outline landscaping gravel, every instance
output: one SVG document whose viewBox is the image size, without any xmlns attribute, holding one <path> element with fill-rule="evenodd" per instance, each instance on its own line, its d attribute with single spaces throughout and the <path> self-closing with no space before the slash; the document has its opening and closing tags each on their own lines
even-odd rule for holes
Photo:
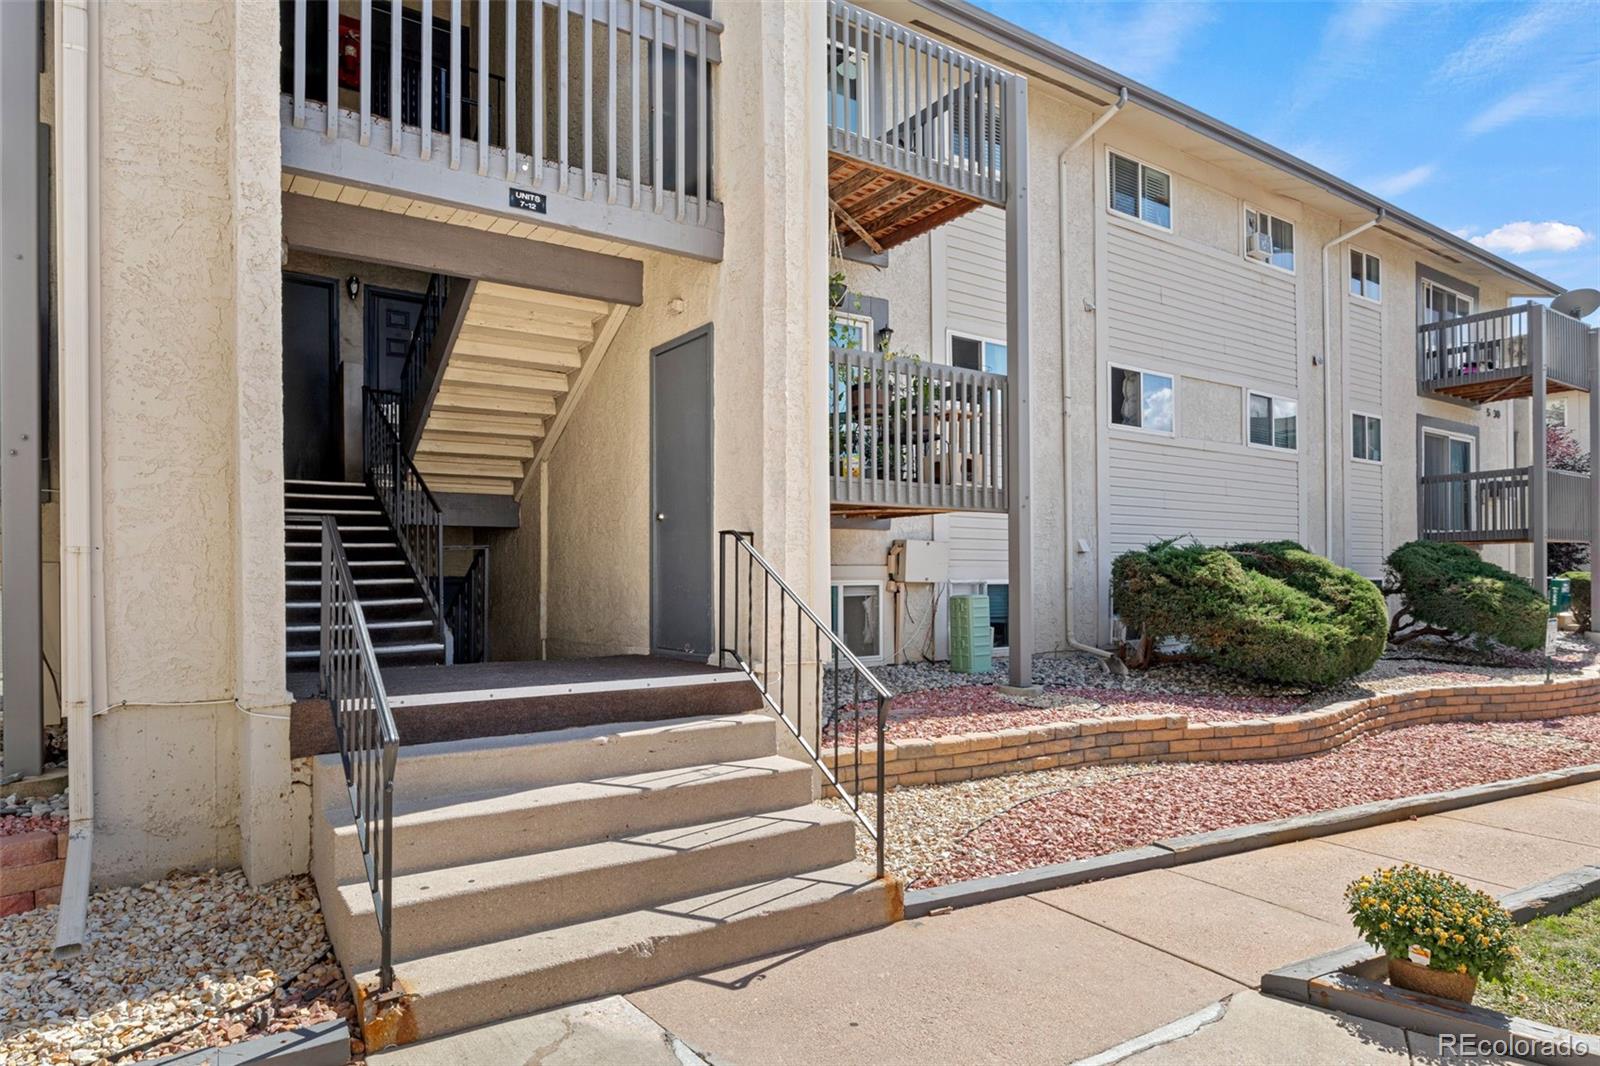
<svg viewBox="0 0 1600 1066">
<path fill-rule="evenodd" d="M 1036 657 L 1034 680 L 1045 689 L 1041 696 L 1022 698 L 1003 695 L 995 688 L 1007 680 L 1002 670 L 977 675 L 954 673 L 945 664 L 919 663 L 874 668 L 874 673 L 896 695 L 890 710 L 890 739 L 926 738 L 1116 716 L 1182 714 L 1197 723 L 1264 718 L 1303 712 L 1352 699 L 1422 688 L 1544 679 L 1545 665 L 1543 655 L 1498 648 L 1489 652 L 1434 640 L 1418 640 L 1388 652 L 1372 669 L 1342 685 L 1314 691 L 1247 681 L 1202 664 L 1172 663 L 1114 676 L 1095 657 L 1081 654 Z M 1563 634 L 1552 650 L 1552 676 L 1574 676 L 1595 665 L 1600 650 L 1575 634 Z M 852 723 L 842 739 L 847 743 L 855 736 Z"/>
<path fill-rule="evenodd" d="M 1288 761 L 1183 764 L 1171 763 L 1065 769 L 895 790 L 887 795 L 890 866 L 918 888 L 1016 871 L 1145 845 L 1159 839 L 1277 819 L 1344 806 L 1486 783 L 1600 761 L 1600 714 L 1537 722 L 1432 724 L 1407 727 L 1362 737 L 1331 752 Z"/>
<path fill-rule="evenodd" d="M 68 823 L 68 796 L 63 792 L 47 797 L 28 797 L 16 795 L 9 795 L 0 800 L 0 836 L 30 832 L 42 829 L 54 831 L 65 829 Z"/>
<path fill-rule="evenodd" d="M 290 878 L 252 889 L 239 871 L 209 872 L 95 893 L 90 903 L 88 942 L 82 955 L 62 961 L 51 957 L 58 908 L 45 907 L 0 920 L 0 1063 L 65 1063 L 73 1066 L 154 1057 L 177 1050 L 220 1045 L 352 1014 L 350 998 L 328 944 L 315 892 L 309 877 Z"/>
</svg>

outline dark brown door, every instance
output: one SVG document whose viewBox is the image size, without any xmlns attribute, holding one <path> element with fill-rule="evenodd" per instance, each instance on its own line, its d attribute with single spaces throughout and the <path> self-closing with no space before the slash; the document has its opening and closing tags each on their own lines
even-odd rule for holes
<svg viewBox="0 0 1600 1066">
<path fill-rule="evenodd" d="M 283 288 L 283 340 L 285 477 L 294 480 L 339 480 L 342 475 L 338 381 L 337 280 L 285 274 Z"/>
<path fill-rule="evenodd" d="M 422 304 L 421 294 L 367 287 L 366 291 L 365 342 L 365 383 L 370 387 L 392 391 L 399 391 L 411 336 Z"/>
</svg>

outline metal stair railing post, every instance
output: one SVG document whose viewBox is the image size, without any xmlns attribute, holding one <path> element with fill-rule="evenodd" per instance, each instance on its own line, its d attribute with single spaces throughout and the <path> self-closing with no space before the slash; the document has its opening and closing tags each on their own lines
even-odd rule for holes
<svg viewBox="0 0 1600 1066">
<path fill-rule="evenodd" d="M 489 551 L 488 545 L 469 545 L 446 545 L 445 552 L 466 551 L 473 553 L 473 559 L 461 579 L 460 588 L 447 606 L 447 617 L 450 629 L 455 636 L 456 662 L 488 661 L 489 653 L 488 594 Z"/>
<path fill-rule="evenodd" d="M 419 471 L 403 449 L 397 420 L 399 414 L 396 393 L 366 387 L 364 392 L 364 475 L 416 576 L 435 622 L 436 634 L 446 650 L 446 663 L 452 661 L 453 638 L 445 619 L 443 596 L 444 583 L 443 562 L 444 555 L 442 511 Z"/>
<path fill-rule="evenodd" d="M 441 274 L 432 274 L 408 344 L 402 371 L 399 395 L 399 409 L 395 420 L 397 427 L 404 425 L 421 384 L 422 376 L 449 290 L 449 278 Z"/>
<path fill-rule="evenodd" d="M 372 642 L 334 516 L 324 514 L 321 521 L 320 689 L 329 706 L 360 848 L 380 934 L 379 994 L 390 992 L 394 984 L 392 941 L 392 885 L 393 793 L 399 738 L 383 685 Z"/>
<path fill-rule="evenodd" d="M 875 842 L 877 877 L 885 876 L 885 737 L 891 693 L 778 574 L 754 546 L 751 532 L 724 530 L 719 533 L 718 665 L 731 661 L 755 685 L 765 703 L 787 727 L 836 793 Z M 863 810 L 863 722 L 870 714 L 876 817 L 870 820 Z M 824 747 L 832 742 L 832 769 L 823 758 Z M 847 730 L 850 734 L 848 759 L 841 758 Z M 761 581 L 759 597 L 755 588 L 757 570 Z M 742 635 L 740 598 L 744 598 Z M 774 637 L 778 659 L 774 671 Z M 793 663 L 792 684 L 788 668 Z"/>
</svg>

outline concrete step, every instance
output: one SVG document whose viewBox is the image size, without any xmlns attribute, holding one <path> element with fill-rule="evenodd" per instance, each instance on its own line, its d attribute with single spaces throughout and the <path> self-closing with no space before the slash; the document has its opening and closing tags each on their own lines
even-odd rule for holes
<svg viewBox="0 0 1600 1066">
<path fill-rule="evenodd" d="M 395 1028 L 411 1039 L 422 1039 L 597 996 L 620 994 L 767 955 L 890 924 L 902 916 L 901 890 L 897 882 L 874 880 L 871 867 L 850 863 L 809 873 L 758 882 L 607 917 L 403 962 L 396 967 L 397 982 L 408 994 Z M 371 988 L 377 975 L 359 971 L 352 981 Z"/>
<path fill-rule="evenodd" d="M 394 952 L 397 958 L 413 959 L 655 906 L 659 903 L 768 880 L 850 861 L 855 853 L 855 821 L 849 814 L 814 804 L 798 808 L 630 835 L 616 840 L 400 876 L 393 881 Z M 378 966 L 380 942 L 371 891 L 363 878 L 322 895 L 329 936 L 342 963 L 355 971 Z"/>
<path fill-rule="evenodd" d="M 457 795 L 472 796 L 734 760 L 761 758 L 777 754 L 776 719 L 768 713 L 607 724 L 533 733 L 403 746 L 397 761 L 395 796 L 410 803 Z M 343 769 L 337 755 L 316 760 L 314 786 L 316 796 L 334 809 L 348 808 Z"/>
<path fill-rule="evenodd" d="M 403 874 L 593 843 L 642 832 L 797 807 L 815 800 L 812 767 L 781 755 L 672 768 L 470 797 L 417 800 L 397 785 L 393 829 L 393 872 Z M 334 804 L 327 788 L 313 793 L 320 810 L 313 820 L 313 870 L 319 885 L 332 887 L 366 877 L 349 804 Z M 320 756 L 319 763 L 337 756 Z"/>
</svg>

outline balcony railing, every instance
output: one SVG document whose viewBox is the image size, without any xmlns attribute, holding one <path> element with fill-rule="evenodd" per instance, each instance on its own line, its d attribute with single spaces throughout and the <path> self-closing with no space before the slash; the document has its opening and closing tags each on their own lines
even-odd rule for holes
<svg viewBox="0 0 1600 1066">
<path fill-rule="evenodd" d="M 1426 539 L 1470 543 L 1520 542 L 1532 540 L 1531 467 L 1423 476 L 1419 482 L 1421 535 Z M 1589 538 L 1588 497 L 1590 476 L 1567 471 L 1548 470 L 1547 487 L 1548 540 L 1555 541 L 1577 541 Z"/>
<path fill-rule="evenodd" d="M 1009 73 L 915 31 L 872 14 L 841 0 L 828 0 L 828 122 L 829 149 L 998 204 L 1004 202 L 1003 100 Z"/>
<path fill-rule="evenodd" d="M 1417 354 L 1418 380 L 1429 391 L 1473 399 L 1479 402 L 1528 396 L 1534 367 L 1542 360 L 1552 388 L 1590 389 L 1587 327 L 1582 322 L 1534 303 L 1515 306 L 1418 326 Z"/>
<path fill-rule="evenodd" d="M 831 497 L 836 510 L 925 512 L 959 510 L 1006 512 L 1003 453 L 1006 379 L 1004 375 L 838 348 L 831 350 L 828 425 Z"/>
<path fill-rule="evenodd" d="M 719 64 L 721 23 L 657 0 L 430 0 L 431 27 L 424 33 L 422 11 L 394 0 L 361 0 L 358 14 L 330 19 L 327 0 L 284 0 L 282 79 L 286 167 L 313 172 L 350 168 L 348 157 L 316 152 L 317 138 L 290 134 L 306 130 L 327 145 L 354 143 L 387 156 L 500 182 L 487 207 L 561 225 L 564 215 L 544 197 L 574 198 L 694 226 L 722 225 L 714 199 L 710 120 L 713 65 Z M 397 191 L 452 200 L 454 179 L 401 180 L 405 168 L 392 166 L 351 176 L 388 175 Z M 478 207 L 478 201 L 463 193 L 460 201 Z"/>
</svg>

